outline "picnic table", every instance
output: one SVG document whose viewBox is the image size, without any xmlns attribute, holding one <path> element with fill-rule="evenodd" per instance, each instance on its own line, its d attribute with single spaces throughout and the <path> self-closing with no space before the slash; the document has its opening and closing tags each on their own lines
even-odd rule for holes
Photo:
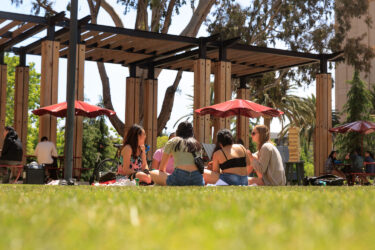
<svg viewBox="0 0 375 250">
<path fill-rule="evenodd" d="M 62 155 L 57 157 L 58 163 L 58 167 L 54 167 L 49 165 L 46 165 L 45 168 L 47 170 L 56 170 L 59 176 L 64 176 L 64 162 L 65 156 Z M 79 181 L 81 178 L 82 171 L 86 171 L 90 169 L 88 168 L 77 167 L 73 167 L 73 174 L 75 169 L 76 170 L 78 171 L 77 180 Z M 25 155 L 29 162 L 31 158 L 32 159 L 36 160 L 36 156 L 34 155 Z M 75 156 L 74 158 L 73 156 L 73 161 L 77 159 L 81 159 L 83 157 L 79 157 Z M 73 165 L 74 166 L 74 162 Z"/>
</svg>

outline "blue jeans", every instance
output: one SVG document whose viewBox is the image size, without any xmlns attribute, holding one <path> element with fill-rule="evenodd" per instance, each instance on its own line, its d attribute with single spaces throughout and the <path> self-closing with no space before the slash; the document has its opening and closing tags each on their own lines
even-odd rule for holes
<svg viewBox="0 0 375 250">
<path fill-rule="evenodd" d="M 204 182 L 202 174 L 201 175 L 199 171 L 195 171 L 191 172 L 175 168 L 174 172 L 170 175 L 167 177 L 166 184 L 169 186 L 204 186 Z"/>
<path fill-rule="evenodd" d="M 225 182 L 229 185 L 238 185 L 247 186 L 248 184 L 248 177 L 246 176 L 237 175 L 237 174 L 222 173 L 221 175 L 220 173 L 220 179 Z"/>
</svg>

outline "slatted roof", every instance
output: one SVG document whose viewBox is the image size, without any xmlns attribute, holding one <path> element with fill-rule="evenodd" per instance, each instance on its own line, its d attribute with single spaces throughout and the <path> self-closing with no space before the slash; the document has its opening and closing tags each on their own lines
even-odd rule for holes
<svg viewBox="0 0 375 250">
<path fill-rule="evenodd" d="M 125 66 L 131 65 L 145 67 L 151 65 L 156 68 L 189 71 L 193 71 L 193 64 L 195 59 L 202 57 L 202 52 L 208 58 L 214 61 L 227 60 L 232 63 L 232 73 L 233 77 L 255 76 L 263 73 L 291 67 L 314 63 L 318 63 L 322 60 L 334 60 L 338 54 L 323 55 L 260 47 L 239 44 L 236 39 L 229 41 L 221 41 L 218 35 L 206 38 L 196 38 L 150 32 L 100 25 L 90 24 L 89 16 L 79 20 L 79 42 L 86 45 L 86 60 L 101 62 L 121 64 Z M 41 44 L 44 39 L 60 41 L 60 57 L 67 57 L 69 48 L 69 20 L 64 17 L 64 12 L 48 18 L 4 12 L 0 12 L 0 51 L 11 51 L 18 53 L 37 55 L 41 55 Z M 47 30 L 46 37 L 22 46 L 14 46 L 45 30 Z M 55 27 L 61 28 L 55 32 Z"/>
</svg>

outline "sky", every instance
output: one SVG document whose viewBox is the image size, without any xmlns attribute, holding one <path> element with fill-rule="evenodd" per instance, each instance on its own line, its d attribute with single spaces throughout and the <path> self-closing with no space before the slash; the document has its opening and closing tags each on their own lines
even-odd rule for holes
<svg viewBox="0 0 375 250">
<path fill-rule="evenodd" d="M 128 69 L 120 65 L 112 64 L 105 64 L 105 65 L 110 82 L 112 101 L 115 110 L 121 120 L 124 121 L 125 115 L 125 94 L 126 78 L 129 74 Z M 173 126 L 180 117 L 193 111 L 189 108 L 192 104 L 192 100 L 186 96 L 193 93 L 193 72 L 184 72 L 177 92 L 175 98 L 170 121 L 167 124 L 165 132 L 169 133 L 175 130 Z M 102 92 L 102 87 L 100 77 L 95 62 L 85 61 L 84 92 L 85 100 L 93 104 L 99 103 Z M 188 23 L 192 15 L 192 10 L 188 4 L 180 8 L 180 15 L 174 14 L 171 25 L 168 33 L 178 35 Z M 163 70 L 158 78 L 158 114 L 160 112 L 166 89 L 173 83 L 177 71 Z M 67 64 L 67 59 L 59 59 L 59 77 L 58 102 L 62 102 L 66 100 Z M 124 7 L 116 3 L 118 0 L 107 0 L 108 3 L 115 7 L 116 12 L 121 18 L 126 28 L 134 28 L 136 14 L 133 10 L 125 16 L 123 13 Z M 2 0 L 0 10 L 25 14 L 30 14 L 31 7 L 30 0 L 25 0 L 23 5 L 17 8 L 16 6 L 10 4 L 11 0 Z M 295 90 L 295 94 L 306 97 L 315 94 L 315 84 Z M 111 18 L 104 10 L 100 10 L 98 18 L 98 24 L 114 26 Z M 88 5 L 86 0 L 80 0 L 79 4 L 78 19 L 90 14 Z M 36 71 L 40 73 L 41 57 L 28 55 L 26 60 L 27 64 L 30 62 L 36 62 Z M 68 1 L 55 1 L 54 9 L 59 12 L 66 10 L 66 5 Z M 280 132 L 281 126 L 277 119 L 273 119 L 271 126 L 271 132 Z M 209 36 L 204 23 L 198 33 L 198 37 L 203 36 Z M 29 40 L 33 41 L 38 40 L 46 34 L 40 33 Z M 245 5 L 247 0 L 237 0 L 240 4 Z M 284 49 L 281 45 L 277 44 L 277 48 Z M 332 96 L 333 102 L 332 107 L 334 107 L 334 95 Z M 69 16 L 69 12 L 66 12 L 66 16 Z"/>
</svg>

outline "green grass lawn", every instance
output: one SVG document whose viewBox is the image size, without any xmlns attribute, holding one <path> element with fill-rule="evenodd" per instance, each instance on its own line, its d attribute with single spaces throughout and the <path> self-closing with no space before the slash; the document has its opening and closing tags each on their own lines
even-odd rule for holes
<svg viewBox="0 0 375 250">
<path fill-rule="evenodd" d="M 178 188 L 146 187 L 37 186 L 23 185 L 0 185 L 0 249 L 199 249 L 341 249 L 370 249 L 375 247 L 375 188 L 369 187 L 209 187 L 204 188 L 192 187 Z"/>
</svg>

